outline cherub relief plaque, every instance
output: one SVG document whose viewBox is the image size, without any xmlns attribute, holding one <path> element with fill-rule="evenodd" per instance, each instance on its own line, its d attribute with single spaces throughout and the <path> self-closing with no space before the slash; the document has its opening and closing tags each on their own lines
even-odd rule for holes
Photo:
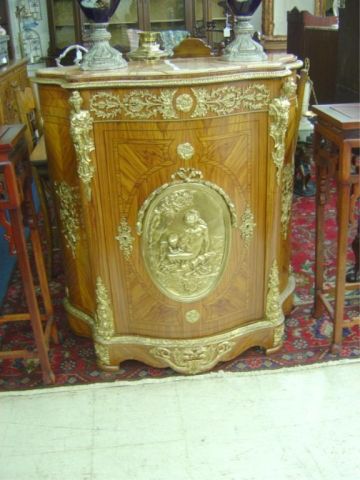
<svg viewBox="0 0 360 480">
<path fill-rule="evenodd" d="M 160 290 L 170 298 L 182 302 L 192 302 L 208 295 L 217 285 L 225 268 L 229 253 L 232 221 L 227 196 L 217 187 L 209 182 L 192 180 L 183 182 L 174 182 L 169 184 L 150 195 L 149 201 L 145 202 L 146 207 L 142 221 L 142 253 L 149 275 Z"/>
</svg>

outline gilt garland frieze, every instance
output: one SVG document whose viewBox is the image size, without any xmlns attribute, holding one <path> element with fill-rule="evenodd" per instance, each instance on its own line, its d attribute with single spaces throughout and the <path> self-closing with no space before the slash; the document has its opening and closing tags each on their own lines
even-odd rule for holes
<svg viewBox="0 0 360 480">
<path fill-rule="evenodd" d="M 286 97 L 277 97 L 270 103 L 269 108 L 270 121 L 269 128 L 269 134 L 273 140 L 274 143 L 272 153 L 272 159 L 277 169 L 276 176 L 278 185 L 280 185 L 280 181 L 285 155 L 285 137 L 288 126 L 290 103 Z"/>
<path fill-rule="evenodd" d="M 227 115 L 239 110 L 254 111 L 267 108 L 270 101 L 270 91 L 262 84 L 255 84 L 244 88 L 240 88 L 235 86 L 228 86 L 210 89 L 202 88 L 193 88 L 192 91 L 196 99 L 196 106 L 191 116 L 193 118 L 203 117 L 207 116 L 210 112 L 219 116 L 223 115 Z"/>
<path fill-rule="evenodd" d="M 114 323 L 113 312 L 109 294 L 101 278 L 102 277 L 97 277 L 96 284 L 96 301 L 95 330 L 95 336 L 107 340 L 111 339 L 114 335 Z"/>
<path fill-rule="evenodd" d="M 173 104 L 173 100 L 176 90 L 174 89 L 164 89 L 159 93 L 155 93 L 150 90 L 143 90 L 134 90 L 125 95 L 121 98 L 116 95 L 103 92 L 97 93 L 91 97 L 90 104 L 90 112 L 97 118 L 104 120 L 115 119 L 119 116 L 134 120 L 147 120 L 156 118 L 159 116 L 166 120 L 179 118 Z"/>
<path fill-rule="evenodd" d="M 92 96 L 90 102 L 90 107 L 89 111 L 97 118 L 104 120 L 112 120 L 122 113 L 123 108 L 118 96 L 104 92 L 99 92 Z"/>
<path fill-rule="evenodd" d="M 62 231 L 65 241 L 66 246 L 71 250 L 73 258 L 76 258 L 76 250 L 80 235 L 79 203 L 79 196 L 76 188 L 70 186 L 64 181 L 59 182 L 54 182 L 54 189 L 58 198 L 59 206 L 59 214 L 61 223 Z"/>
<path fill-rule="evenodd" d="M 95 149 L 93 137 L 93 121 L 88 110 L 82 110 L 81 107 L 83 100 L 78 91 L 74 91 L 70 97 L 69 102 L 72 108 L 70 116 L 70 133 L 72 137 L 77 159 L 77 172 L 81 181 L 84 186 L 86 198 L 89 200 L 91 199 L 91 182 L 95 172 L 95 167 L 91 158 L 91 154 Z"/>
<path fill-rule="evenodd" d="M 174 90 L 169 90 L 165 89 L 156 94 L 148 90 L 132 91 L 123 98 L 123 105 L 125 109 L 126 116 L 132 119 L 147 119 L 156 117 L 158 115 L 167 120 L 176 118 L 177 116 L 173 106 L 173 99 L 175 92 Z"/>
<path fill-rule="evenodd" d="M 200 118 L 208 115 L 225 116 L 241 110 L 252 111 L 267 109 L 270 101 L 270 90 L 263 84 L 259 83 L 242 88 L 235 86 L 229 86 L 213 88 L 194 87 L 190 89 L 188 93 L 179 93 L 178 88 L 164 88 L 157 92 L 150 89 L 133 90 L 123 96 L 105 92 L 98 92 L 92 95 L 90 102 L 90 111 L 95 119 L 104 120 L 115 120 L 121 118 L 135 120 L 151 120 L 159 117 L 165 120 L 173 120 L 180 119 L 182 114 L 189 114 L 190 118 Z"/>
</svg>

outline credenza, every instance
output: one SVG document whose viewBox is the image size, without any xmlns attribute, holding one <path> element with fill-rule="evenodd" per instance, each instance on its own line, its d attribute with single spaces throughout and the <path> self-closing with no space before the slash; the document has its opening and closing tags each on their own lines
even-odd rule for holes
<svg viewBox="0 0 360 480">
<path fill-rule="evenodd" d="M 20 117 L 17 110 L 15 94 L 16 88 L 22 89 L 29 85 L 29 81 L 27 71 L 27 62 L 26 58 L 21 60 L 11 60 L 7 65 L 0 67 L 0 125 L 19 123 L 20 121 Z"/>
<path fill-rule="evenodd" d="M 293 173 L 293 156 L 296 133 L 296 70 L 302 65 L 292 54 L 273 55 L 266 62 L 250 64 L 227 63 L 220 58 L 163 60 L 155 63 L 131 62 L 126 69 L 103 72 L 85 72 L 74 66 L 39 70 L 34 80 L 38 84 L 50 171 L 59 221 L 67 289 L 64 304 L 73 332 L 93 337 L 98 363 L 103 369 L 117 369 L 123 360 L 134 359 L 156 367 L 170 367 L 181 373 L 192 374 L 209 370 L 216 364 L 233 358 L 250 347 L 259 346 L 272 353 L 281 347 L 284 335 L 284 313 L 290 308 L 294 281 L 291 271 L 289 242 Z"/>
</svg>

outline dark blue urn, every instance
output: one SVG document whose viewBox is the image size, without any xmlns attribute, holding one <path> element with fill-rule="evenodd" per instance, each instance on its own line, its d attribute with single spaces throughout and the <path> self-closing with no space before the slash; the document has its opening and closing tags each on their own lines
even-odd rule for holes
<svg viewBox="0 0 360 480">
<path fill-rule="evenodd" d="M 235 16 L 239 17 L 240 16 L 252 16 L 255 12 L 261 2 L 261 0 L 227 0 L 227 3 L 229 7 Z"/>
<path fill-rule="evenodd" d="M 267 56 L 264 52 L 262 46 L 252 38 L 254 31 L 250 21 L 252 16 L 260 4 L 262 0 L 227 0 L 227 4 L 235 18 L 234 28 L 235 38 L 225 49 L 221 60 L 232 62 L 242 62 L 246 63 L 251 62 L 261 62 L 267 60 Z"/>
<path fill-rule="evenodd" d="M 85 15 L 88 19 L 96 23 L 108 23 L 111 17 L 120 3 L 120 0 L 78 0 L 78 4 Z"/>
<path fill-rule="evenodd" d="M 90 22 L 90 41 L 92 44 L 89 50 L 84 57 L 81 67 L 84 70 L 105 70 L 123 68 L 127 67 L 127 63 L 122 56 L 121 52 L 112 47 L 109 42 L 112 36 L 107 29 L 108 24 L 111 17 L 119 5 L 120 0 L 77 0 L 82 11 Z"/>
</svg>

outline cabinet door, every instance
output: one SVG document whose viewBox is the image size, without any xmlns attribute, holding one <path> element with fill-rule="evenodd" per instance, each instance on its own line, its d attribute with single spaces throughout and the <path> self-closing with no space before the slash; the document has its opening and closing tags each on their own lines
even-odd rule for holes
<svg viewBox="0 0 360 480">
<path fill-rule="evenodd" d="M 264 305 L 264 272 L 266 237 L 266 177 L 263 166 L 266 162 L 267 116 L 265 112 L 201 120 L 130 122 L 99 122 L 95 123 L 96 167 L 96 182 L 94 186 L 94 202 L 98 205 L 91 215 L 92 225 L 90 244 L 94 263 L 93 267 L 111 288 L 109 293 L 112 300 L 117 333 L 143 335 L 164 338 L 189 338 L 217 333 L 263 317 Z M 225 198 L 231 199 L 241 224 L 246 211 L 256 220 L 256 227 L 247 221 L 250 235 L 247 241 L 236 229 L 224 231 L 219 208 Z M 188 231 L 183 220 L 193 208 L 200 214 L 202 226 L 208 234 L 207 242 L 196 253 L 193 249 L 205 238 L 193 230 Z M 184 165 L 203 176 L 204 181 L 169 184 Z M 185 138 L 195 152 L 194 159 L 185 160 L 177 153 Z M 201 314 L 201 320 L 195 324 L 183 320 L 192 309 Z M 134 243 L 129 251 L 123 241 L 124 224 Z M 135 225 L 143 225 L 141 236 L 135 234 Z M 227 192 L 224 196 L 218 198 L 218 191 Z M 224 262 L 220 267 L 220 256 Z"/>
<path fill-rule="evenodd" d="M 207 0 L 195 0 L 194 3 L 194 16 L 195 30 L 197 34 L 202 35 L 204 32 L 205 23 L 207 8 Z"/>
<path fill-rule="evenodd" d="M 226 33 L 224 30 L 226 26 L 230 26 L 231 20 L 230 12 L 225 1 L 211 0 L 195 0 L 196 10 L 196 24 L 198 28 L 201 28 L 201 23 L 202 23 L 209 44 L 216 48 L 222 42 L 226 41 Z M 230 31 L 228 31 L 229 35 Z"/>
<path fill-rule="evenodd" d="M 150 28 L 149 29 L 153 31 L 176 30 L 186 30 L 185 23 L 185 0 L 153 0 L 151 1 L 145 0 L 144 5 L 145 17 L 147 17 L 147 22 Z"/>
</svg>

